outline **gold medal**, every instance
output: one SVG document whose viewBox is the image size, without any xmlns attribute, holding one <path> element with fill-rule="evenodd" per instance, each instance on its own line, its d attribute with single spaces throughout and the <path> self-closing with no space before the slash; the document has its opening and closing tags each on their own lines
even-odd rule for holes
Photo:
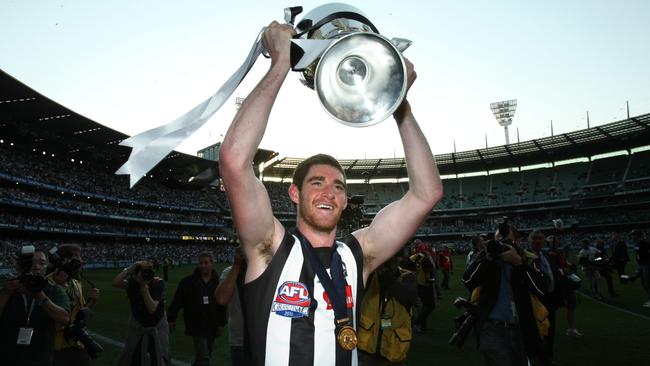
<svg viewBox="0 0 650 366">
<path fill-rule="evenodd" d="M 340 326 L 338 329 L 337 339 L 338 343 L 344 350 L 351 351 L 357 346 L 358 341 L 356 333 L 354 329 L 350 326 Z"/>
</svg>

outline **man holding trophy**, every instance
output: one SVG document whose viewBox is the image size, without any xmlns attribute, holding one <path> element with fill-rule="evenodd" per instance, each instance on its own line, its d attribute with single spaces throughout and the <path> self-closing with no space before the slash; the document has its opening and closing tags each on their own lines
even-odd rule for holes
<svg viewBox="0 0 650 366">
<path fill-rule="evenodd" d="M 411 189 L 401 198 L 380 211 L 369 226 L 358 230 L 340 241 L 336 240 L 337 224 L 347 204 L 347 191 L 345 173 L 339 162 L 329 155 L 319 154 L 306 159 L 297 166 L 288 193 L 297 210 L 296 229 L 286 229 L 273 214 L 269 196 L 263 184 L 255 177 L 252 161 L 264 133 L 274 101 L 292 65 L 290 54 L 292 38 L 297 34 L 293 27 L 273 21 L 262 35 L 265 48 L 271 59 L 270 69 L 240 107 L 220 147 L 221 176 L 232 208 L 232 215 L 248 264 L 241 293 L 246 329 L 245 352 L 250 365 L 357 365 L 356 330 L 364 286 L 370 273 L 394 255 L 415 233 L 419 226 L 442 196 L 442 183 L 430 148 L 413 115 L 408 101 L 402 98 L 391 112 L 395 118 L 404 148 Z M 402 92 L 403 97 L 416 77 L 412 64 L 406 59 L 399 65 L 406 70 Z M 352 61 L 364 62 L 361 58 Z"/>
</svg>

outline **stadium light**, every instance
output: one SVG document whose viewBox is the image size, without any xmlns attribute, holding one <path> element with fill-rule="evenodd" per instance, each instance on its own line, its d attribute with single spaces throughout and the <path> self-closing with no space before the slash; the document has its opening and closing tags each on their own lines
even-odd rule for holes
<svg viewBox="0 0 650 366">
<path fill-rule="evenodd" d="M 512 121 L 516 110 L 517 102 L 516 98 L 511 100 L 503 101 L 492 103 L 491 102 L 490 107 L 499 125 L 504 127 L 504 131 L 505 135 L 506 145 L 509 145 L 510 142 L 509 137 L 508 126 L 512 124 Z"/>
</svg>

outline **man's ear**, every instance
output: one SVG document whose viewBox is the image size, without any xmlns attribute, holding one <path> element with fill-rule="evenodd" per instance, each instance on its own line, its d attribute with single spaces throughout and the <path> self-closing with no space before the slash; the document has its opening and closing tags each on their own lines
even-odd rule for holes
<svg viewBox="0 0 650 366">
<path fill-rule="evenodd" d="M 297 205 L 299 201 L 299 190 L 297 186 L 293 182 L 289 187 L 288 191 L 290 199 L 291 199 L 293 203 Z"/>
</svg>

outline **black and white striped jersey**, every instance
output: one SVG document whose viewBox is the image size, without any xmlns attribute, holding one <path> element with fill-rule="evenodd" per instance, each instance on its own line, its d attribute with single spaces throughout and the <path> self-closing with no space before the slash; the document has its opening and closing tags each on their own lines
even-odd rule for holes
<svg viewBox="0 0 650 366">
<path fill-rule="evenodd" d="M 245 352 L 250 365 L 281 365 L 298 366 L 315 365 L 344 366 L 357 365 L 357 350 L 345 351 L 337 345 L 335 335 L 334 312 L 322 285 L 304 255 L 299 239 L 288 231 L 265 271 L 255 280 L 242 286 L 242 305 L 244 310 L 246 329 Z M 357 329 L 359 310 L 358 302 L 362 300 L 363 292 L 363 256 L 359 242 L 351 235 L 342 242 L 336 241 L 336 248 L 343 262 L 344 273 L 348 286 L 346 290 L 348 307 L 352 309 L 354 329 Z M 315 249 L 318 256 L 329 273 L 333 247 Z"/>
</svg>

